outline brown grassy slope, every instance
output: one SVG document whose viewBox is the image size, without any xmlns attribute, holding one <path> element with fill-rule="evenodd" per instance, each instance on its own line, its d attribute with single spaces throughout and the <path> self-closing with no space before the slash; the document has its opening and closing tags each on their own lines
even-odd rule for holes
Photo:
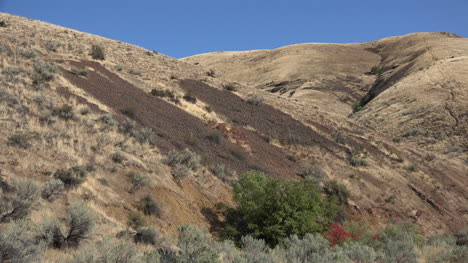
<svg viewBox="0 0 468 263">
<path fill-rule="evenodd" d="M 444 154 L 463 163 L 468 161 L 468 78 L 465 73 L 468 68 L 468 39 L 458 37 L 450 34 L 436 33 L 432 34 L 417 34 L 391 38 L 377 41 L 375 51 L 383 57 L 380 65 L 382 71 L 373 87 L 367 96 L 363 98 L 362 103 L 369 103 L 362 110 L 353 116 L 358 122 L 371 127 L 397 140 L 413 142 L 426 149 Z"/>
<path fill-rule="evenodd" d="M 368 50 L 373 44 L 314 44 L 300 44 L 287 46 L 272 50 L 266 50 L 235 52 L 219 52 L 197 55 L 182 59 L 182 61 L 192 64 L 198 64 L 203 67 L 213 69 L 215 73 L 229 81 L 237 82 L 274 93 L 316 106 L 325 111 L 344 115 L 348 114 L 353 104 L 359 101 L 373 83 L 375 77 L 366 74 L 371 68 L 379 63 L 380 56 Z"/>
<path fill-rule="evenodd" d="M 466 122 L 468 101 L 466 88 L 468 81 L 465 73 L 467 66 L 468 40 L 448 33 L 417 33 L 404 36 L 388 38 L 372 42 L 355 44 L 301 44 L 283 47 L 273 50 L 265 50 L 238 52 L 219 52 L 197 55 L 182 59 L 182 61 L 212 69 L 226 79 L 275 93 L 315 107 L 320 111 L 346 116 L 351 113 L 353 105 L 371 103 L 363 111 L 353 116 L 362 124 L 367 125 L 397 140 L 411 140 L 430 150 L 458 156 L 461 161 L 466 160 L 467 129 Z M 369 74 L 373 66 L 377 66 L 382 72 L 374 75 Z M 378 96 L 387 89 L 384 96 Z"/>
<path fill-rule="evenodd" d="M 68 60 L 92 59 L 89 54 L 92 43 L 105 46 L 106 59 L 101 63 L 122 76 L 139 83 L 141 87 L 164 87 L 175 81 L 170 76 L 194 77 L 196 73 L 182 63 L 168 57 L 153 53 L 141 48 L 37 21 L 1 13 L 0 20 L 5 20 L 8 26 L 0 28 L 1 59 L 0 144 L 1 176 L 8 182 L 22 178 L 30 178 L 42 184 L 49 180 L 56 170 L 75 166 L 94 167 L 94 171 L 89 172 L 86 182 L 78 188 L 67 192 L 54 202 L 40 200 L 32 215 L 34 222 L 40 222 L 57 217 L 64 220 L 67 206 L 74 201 L 83 200 L 99 215 L 96 230 L 90 242 L 108 235 L 112 236 L 125 229 L 128 211 L 137 211 L 138 200 L 146 194 L 151 194 L 162 210 L 162 217 L 146 216 L 147 222 L 166 234 L 173 236 L 179 224 L 190 223 L 207 226 L 207 220 L 201 212 L 201 208 L 214 206 L 219 200 L 230 203 L 230 191 L 228 186 L 215 177 L 206 168 L 201 169 L 179 182 L 173 179 L 170 168 L 164 164 L 164 156 L 159 149 L 145 143 L 141 144 L 131 137 L 118 132 L 117 126 L 111 122 L 106 124 L 101 120 L 103 112 L 119 117 L 120 107 L 109 107 L 97 97 L 74 85 L 64 76 L 74 68 Z M 53 63 L 63 71 L 55 74 L 55 78 L 49 82 L 36 84 L 32 81 L 35 75 L 34 64 L 39 61 Z M 130 172 L 142 173 L 150 178 L 150 186 L 144 187 L 136 193 L 128 193 L 131 186 L 126 175 Z M 53 114 L 53 110 L 66 104 L 72 105 L 75 117 L 67 121 Z M 9 143 L 9 137 L 23 133 L 32 147 L 23 149 Z M 118 151 L 125 157 L 122 163 L 113 162 L 111 155 Z M 48 50 L 47 45 L 52 41 L 60 44 L 56 51 Z M 35 57 L 24 56 L 24 51 L 35 51 Z M 128 69 L 138 70 L 142 75 L 129 74 Z M 88 106 L 92 109 L 90 113 L 82 114 Z M 93 75 L 92 68 L 88 68 L 89 77 Z M 147 80 L 146 74 L 151 74 L 151 80 Z"/>
<path fill-rule="evenodd" d="M 296 160 L 292 166 L 318 165 L 324 170 L 327 178 L 335 179 L 347 185 L 353 194 L 350 205 L 354 218 L 363 220 L 374 226 L 393 220 L 411 220 L 420 225 L 426 233 L 458 230 L 466 226 L 466 183 L 463 178 L 466 167 L 439 155 L 426 161 L 428 152 L 409 145 L 397 145 L 385 137 L 344 117 L 351 107 L 347 103 L 329 104 L 326 109 L 307 100 L 294 99 L 263 91 L 258 91 L 273 108 L 265 106 L 258 109 L 247 105 L 242 99 L 251 90 L 240 86 L 239 91 L 227 96 L 215 88 L 227 83 L 222 79 L 209 77 L 204 73 L 209 69 L 193 67 L 185 63 L 159 55 L 149 55 L 144 49 L 67 29 L 3 14 L 11 26 L 2 29 L 2 41 L 9 51 L 2 53 L 3 69 L 14 67 L 24 69 L 19 82 L 8 82 L 8 90 L 20 97 L 21 104 L 32 109 L 26 116 L 31 120 L 19 127 L 23 130 L 47 134 L 50 141 L 33 142 L 34 149 L 23 151 L 3 145 L 2 162 L 8 164 L 4 173 L 11 179 L 22 176 L 31 176 L 45 181 L 35 164 L 48 171 L 77 164 L 85 164 L 92 158 L 98 160 L 99 170 L 72 196 L 79 199 L 81 194 L 90 189 L 97 197 L 92 203 L 104 218 L 115 223 L 118 228 L 110 227 L 105 230 L 112 234 L 124 227 L 126 211 L 135 209 L 138 198 L 145 193 L 151 192 L 163 208 L 165 217 L 158 219 L 151 218 L 150 222 L 169 233 L 175 229 L 175 224 L 191 222 L 203 225 L 208 223 L 200 211 L 205 206 L 209 207 L 218 201 L 229 202 L 230 193 L 226 186 L 204 169 L 190 176 L 179 185 L 174 181 L 167 166 L 162 162 L 164 150 L 145 145 L 141 146 L 132 139 L 117 133 L 115 127 L 108 127 L 98 121 L 99 112 L 88 117 L 79 116 L 78 120 L 66 122 L 56 118 L 56 123 L 51 126 L 38 125 L 38 113 L 49 108 L 39 108 L 34 99 L 36 95 L 43 95 L 57 100 L 56 105 L 64 103 L 63 87 L 73 94 L 72 100 L 83 100 L 96 105 L 101 110 L 119 117 L 124 102 L 134 103 L 136 113 L 144 114 L 151 123 L 149 108 L 155 106 L 145 103 L 149 98 L 140 98 L 135 93 L 147 95 L 153 87 L 173 89 L 180 97 L 188 89 L 199 99 L 194 105 L 181 99 L 181 104 L 167 107 L 193 116 L 187 119 L 198 119 L 196 127 L 204 122 L 208 128 L 213 121 L 244 131 L 252 141 L 251 145 L 242 145 L 244 153 L 250 154 L 248 160 L 257 160 L 261 168 L 274 169 L 276 165 Z M 91 60 L 88 54 L 91 43 L 105 46 L 107 58 L 98 65 L 94 62 L 74 65 L 89 69 L 89 78 L 77 77 L 86 84 L 94 85 L 92 79 L 100 75 L 103 79 L 115 74 L 122 78 L 116 82 L 129 89 L 118 90 L 122 99 L 114 99 L 73 81 L 74 76 L 64 73 L 43 89 L 44 94 L 38 94 L 31 87 L 32 61 L 22 57 L 15 51 L 23 49 L 37 49 L 40 59 L 52 61 L 69 71 L 76 62 Z M 302 139 L 304 127 L 297 125 L 299 134 L 289 133 L 287 128 L 272 126 L 270 134 L 260 134 L 254 130 L 266 125 L 265 118 L 277 125 L 297 120 L 308 126 L 305 133 L 315 137 L 310 143 L 288 143 L 288 134 L 295 141 L 295 135 Z M 124 175 L 133 169 L 150 174 L 154 187 L 146 188 L 137 196 L 128 195 L 128 185 Z M 113 164 L 109 155 L 120 150 L 129 159 L 123 164 Z M 14 107 L 3 103 L 5 118 L 21 120 Z M 50 39 L 68 44 L 55 52 L 46 50 L 45 45 Z M 16 132 L 19 123 L 13 122 L 2 129 L 2 139 Z M 18 165 L 22 159 L 16 154 L 22 154 L 33 159 L 40 154 L 42 159 Z M 360 51 L 371 57 L 361 68 L 373 65 L 377 56 L 370 51 Z M 349 164 L 352 158 L 365 160 L 369 165 L 353 167 Z M 165 121 L 176 127 L 184 126 L 176 117 Z M 110 187 L 102 187 L 99 178 L 108 179 Z M 181 140 L 175 134 L 168 133 L 169 141 Z M 360 73 L 370 84 L 376 78 Z M 337 97 L 326 93 L 325 84 L 321 95 L 331 98 Z M 256 114 L 277 114 L 268 119 Z M 51 212 L 54 207 L 45 202 L 44 207 Z M 171 77 L 194 79 L 180 82 Z M 129 91 L 131 84 L 139 91 Z M 230 142 L 235 144 L 235 138 L 229 135 Z M 355 91 L 350 87 L 343 94 Z M 212 112 L 206 111 L 206 106 L 211 106 Z M 49 149 L 44 153 L 39 153 L 39 149 Z M 245 117 L 248 109 L 252 117 Z M 227 159 L 232 152 L 223 154 Z M 198 82 L 207 81 L 211 86 Z M 183 148 L 187 142 L 179 142 Z M 259 158 L 270 155 L 275 158 Z M 143 121 L 140 125 L 151 125 Z M 61 204 L 67 204 L 65 197 Z M 279 108 L 283 113 L 275 113 Z"/>
</svg>

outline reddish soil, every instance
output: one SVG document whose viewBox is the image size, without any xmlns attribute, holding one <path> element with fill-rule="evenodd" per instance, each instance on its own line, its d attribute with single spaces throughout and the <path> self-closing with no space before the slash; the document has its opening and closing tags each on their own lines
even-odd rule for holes
<svg viewBox="0 0 468 263">
<path fill-rule="evenodd" d="M 65 71 L 63 73 L 68 80 L 109 107 L 115 109 L 117 119 L 121 121 L 127 117 L 120 112 L 129 110 L 133 118 L 139 125 L 152 128 L 157 135 L 155 142 L 156 146 L 164 153 L 172 149 L 181 149 L 188 148 L 198 153 L 208 165 L 223 164 L 229 168 L 240 172 L 252 169 L 260 169 L 273 176 L 293 176 L 298 169 L 298 164 L 288 160 L 287 155 L 279 148 L 267 143 L 256 133 L 242 129 L 252 150 L 253 154 L 249 154 L 240 146 L 222 137 L 219 143 L 209 138 L 215 131 L 197 118 L 172 104 L 146 93 L 109 71 L 97 62 L 87 61 L 76 62 L 70 61 L 73 66 L 80 68 L 89 67 L 95 69 L 89 71 L 87 77 L 80 77 Z M 234 109 L 239 105 L 228 105 L 230 109 Z M 270 127 L 271 131 L 276 126 L 273 122 Z M 210 91 L 216 89 L 210 87 Z"/>
</svg>

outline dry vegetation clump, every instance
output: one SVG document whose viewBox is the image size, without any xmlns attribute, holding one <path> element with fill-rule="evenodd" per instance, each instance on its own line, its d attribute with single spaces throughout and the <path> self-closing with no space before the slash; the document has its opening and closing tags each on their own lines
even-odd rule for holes
<svg viewBox="0 0 468 263">
<path fill-rule="evenodd" d="M 97 44 L 93 44 L 91 48 L 91 50 L 90 54 L 93 59 L 98 60 L 105 60 L 105 51 L 103 46 Z"/>
<path fill-rule="evenodd" d="M 264 98 L 262 96 L 255 94 L 248 94 L 247 99 L 246 101 L 251 104 L 257 106 L 261 105 L 264 101 Z"/>
<path fill-rule="evenodd" d="M 151 195 L 146 195 L 138 201 L 138 208 L 146 215 L 153 215 L 159 217 L 163 216 L 162 215 L 162 211 L 158 204 L 156 202 Z"/>
</svg>

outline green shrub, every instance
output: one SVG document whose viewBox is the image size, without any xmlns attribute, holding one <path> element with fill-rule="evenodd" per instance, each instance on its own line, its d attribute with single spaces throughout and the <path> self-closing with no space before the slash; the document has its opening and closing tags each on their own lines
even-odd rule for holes
<svg viewBox="0 0 468 263">
<path fill-rule="evenodd" d="M 55 172 L 54 177 L 62 181 L 66 189 L 74 188 L 78 186 L 83 183 L 86 179 L 87 173 L 86 175 L 86 170 L 81 167 L 77 166 L 76 167 L 72 167 L 68 169 L 60 169 Z"/>
<path fill-rule="evenodd" d="M 374 66 L 370 71 L 370 74 L 374 74 L 375 75 L 381 73 L 382 69 L 382 68 L 378 66 Z"/>
<path fill-rule="evenodd" d="M 90 54 L 93 59 L 98 60 L 104 60 L 105 58 L 105 51 L 103 47 L 99 45 L 95 44 L 93 44 L 91 48 L 91 50 Z"/>
<path fill-rule="evenodd" d="M 31 137 L 29 134 L 25 133 L 17 133 L 13 135 L 9 137 L 8 138 L 8 145 L 13 146 L 19 147 L 25 149 L 27 149 L 31 147 L 33 145 L 29 142 L 31 141 Z"/>
<path fill-rule="evenodd" d="M 145 195 L 138 203 L 138 208 L 146 215 L 154 215 L 160 217 L 162 216 L 162 212 L 159 206 L 154 200 L 151 195 Z"/>
<path fill-rule="evenodd" d="M 316 233 L 321 232 L 327 229 L 329 224 L 336 213 L 336 204 L 322 198 L 320 193 L 314 184 L 308 180 L 292 181 L 284 181 L 267 177 L 264 173 L 256 171 L 249 171 L 251 172 L 242 173 L 237 183 L 234 187 L 234 197 L 238 204 L 237 208 L 229 209 L 226 214 L 225 227 L 223 233 L 224 237 L 235 241 L 239 244 L 242 236 L 248 235 L 265 240 L 272 247 L 278 244 L 282 239 L 294 234 L 302 236 L 308 233 Z"/>
<path fill-rule="evenodd" d="M 360 111 L 364 106 L 364 105 L 360 103 L 357 103 L 352 106 L 353 110 L 353 113 L 356 112 Z"/>
<path fill-rule="evenodd" d="M 47 182 L 46 182 L 42 188 L 41 194 L 42 198 L 43 198 L 49 201 L 52 201 L 58 198 L 59 195 L 63 192 L 64 188 L 64 184 L 61 180 L 57 179 L 52 179 Z"/>
</svg>

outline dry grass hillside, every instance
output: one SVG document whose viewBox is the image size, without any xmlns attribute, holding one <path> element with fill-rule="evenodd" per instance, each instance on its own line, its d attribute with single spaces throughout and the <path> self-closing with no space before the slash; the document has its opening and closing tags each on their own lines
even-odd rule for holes
<svg viewBox="0 0 468 263">
<path fill-rule="evenodd" d="M 221 52 L 177 60 L 136 46 L 29 19 L 0 13 L 0 35 L 1 80 L 0 93 L 0 183 L 2 196 L 10 196 L 18 180 L 29 179 L 43 189 L 52 185 L 57 178 L 67 183 L 61 191 L 41 193 L 42 198 L 36 198 L 30 216 L 33 222 L 66 221 L 68 208 L 77 202 L 84 202 L 97 216 L 95 231 L 86 242 L 91 243 L 105 236 L 116 237 L 135 230 L 127 223 L 129 214 L 138 213 L 161 233 L 175 238 L 178 225 L 190 223 L 208 228 L 213 221 L 218 202 L 233 206 L 231 186 L 239 173 L 253 169 L 265 171 L 269 176 L 300 180 L 312 168 L 321 171 L 326 179 L 333 179 L 345 185 L 352 194 L 345 207 L 347 217 L 377 228 L 394 221 L 409 221 L 416 224 L 426 235 L 460 231 L 468 226 L 467 178 L 468 168 L 466 135 L 467 101 L 466 76 L 461 73 L 467 66 L 467 40 L 444 34 L 418 34 L 359 44 L 300 44 L 271 51 Z M 15 213 L 0 210 L 0 230 Z M 49 249 L 46 256 L 54 258 L 68 253 Z"/>
<path fill-rule="evenodd" d="M 468 67 L 468 40 L 449 33 L 417 33 L 404 36 L 388 38 L 373 42 L 353 44 L 299 44 L 276 49 L 235 52 L 217 52 L 197 55 L 181 59 L 190 64 L 209 69 L 228 81 L 244 86 L 239 93 L 262 93 L 268 103 L 304 122 L 323 134 L 340 134 L 346 137 L 361 140 L 381 152 L 387 147 L 393 147 L 389 154 L 395 153 L 402 171 L 395 167 L 383 168 L 382 157 L 375 157 L 380 161 L 374 169 L 364 169 L 373 179 L 367 177 L 367 183 L 384 178 L 386 182 L 402 177 L 403 181 L 390 183 L 405 204 L 414 200 L 410 195 L 404 198 L 401 192 L 415 176 L 428 179 L 415 184 L 424 187 L 429 186 L 428 193 L 440 193 L 441 187 L 437 184 L 452 181 L 446 188 L 448 194 L 458 184 L 461 203 L 466 202 L 466 193 L 468 168 L 467 127 L 468 100 L 466 88 L 468 81 L 464 72 Z M 332 167 L 331 174 L 354 173 L 342 168 Z M 465 216 L 461 221 L 466 226 L 466 209 L 455 209 Z M 373 194 L 376 198 L 383 186 L 375 182 L 379 186 Z M 322 154 L 317 159 L 324 160 L 326 155 Z M 413 210 L 418 210 L 423 206 L 415 205 Z M 327 160 L 325 165 L 329 165 L 335 161 Z M 409 157 L 401 157 L 404 152 Z M 366 190 L 367 195 L 373 191 Z M 369 155 L 369 150 L 363 150 Z"/>
</svg>

